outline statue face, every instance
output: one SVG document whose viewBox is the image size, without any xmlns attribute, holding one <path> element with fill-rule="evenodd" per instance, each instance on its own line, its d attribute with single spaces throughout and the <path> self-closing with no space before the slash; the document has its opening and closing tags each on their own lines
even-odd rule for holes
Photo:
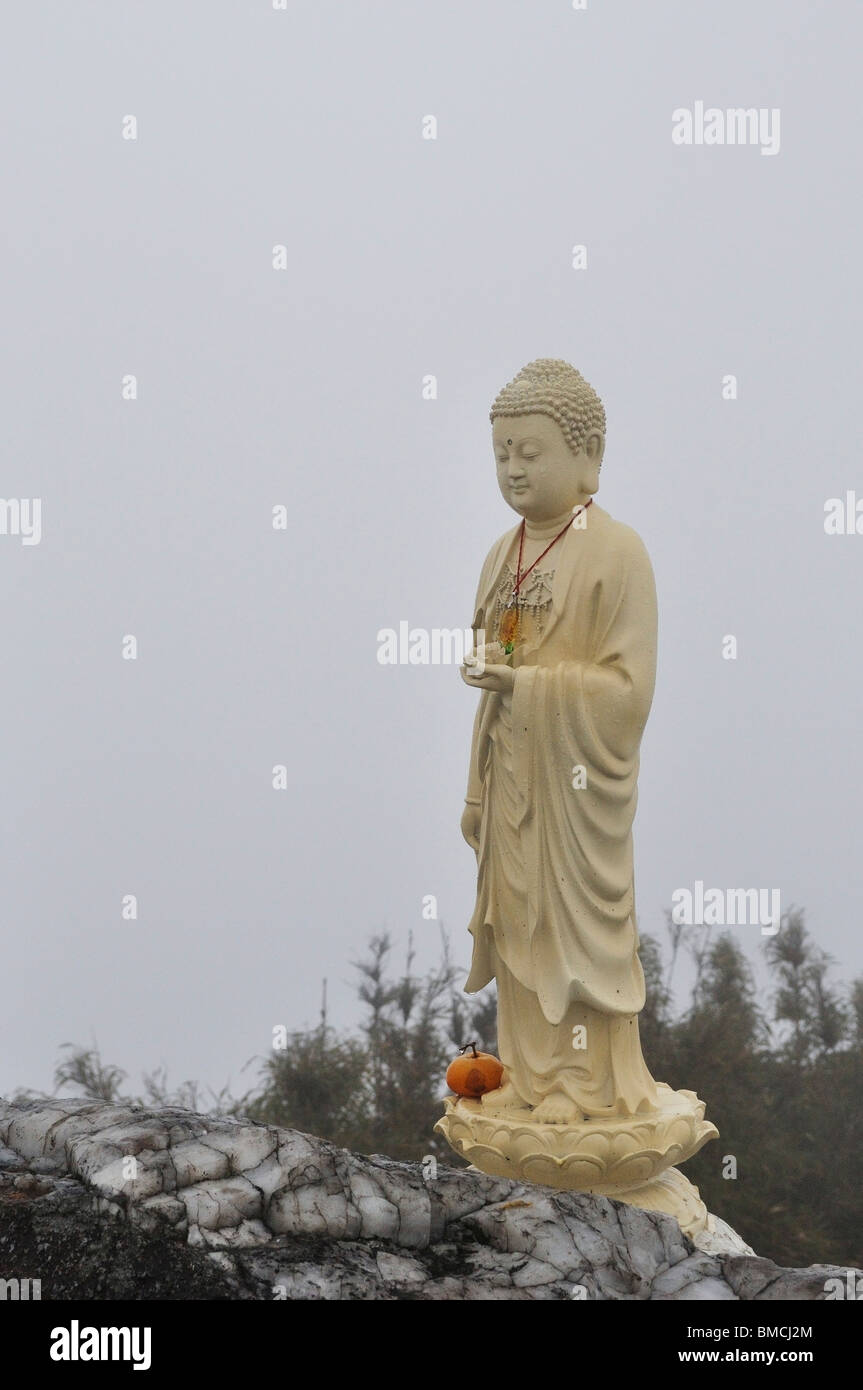
<svg viewBox="0 0 863 1390">
<path fill-rule="evenodd" d="M 600 469 L 604 448 L 603 434 L 595 430 L 589 433 L 577 455 L 573 453 L 556 421 L 542 413 L 510 417 L 500 416 L 493 421 L 493 443 L 497 466 L 498 485 L 507 504 L 520 515 L 530 521 L 540 523 L 560 517 L 577 506 L 582 505 L 598 490 Z"/>
</svg>

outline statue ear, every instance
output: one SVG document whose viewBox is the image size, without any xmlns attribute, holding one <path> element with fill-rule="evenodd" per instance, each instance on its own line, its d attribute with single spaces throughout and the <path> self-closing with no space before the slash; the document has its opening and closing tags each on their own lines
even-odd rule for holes
<svg viewBox="0 0 863 1390">
<path fill-rule="evenodd" d="M 588 459 L 592 462 L 601 463 L 603 458 L 605 443 L 605 437 L 601 431 L 594 429 L 587 434 L 584 444 L 584 451 Z"/>
</svg>

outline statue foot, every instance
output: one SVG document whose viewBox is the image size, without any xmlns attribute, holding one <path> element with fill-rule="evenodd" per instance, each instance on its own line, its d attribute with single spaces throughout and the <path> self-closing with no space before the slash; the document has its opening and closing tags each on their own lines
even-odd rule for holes
<svg viewBox="0 0 863 1390">
<path fill-rule="evenodd" d="M 510 1082 L 505 1081 L 503 1085 L 495 1090 L 485 1093 L 481 1098 L 482 1108 L 490 1113 L 507 1110 L 527 1109 L 526 1103 Z"/>
<path fill-rule="evenodd" d="M 531 1122 L 554 1124 L 576 1124 L 584 1121 L 584 1115 L 577 1105 L 563 1091 L 553 1091 L 542 1100 L 534 1109 L 531 1116 Z"/>
</svg>

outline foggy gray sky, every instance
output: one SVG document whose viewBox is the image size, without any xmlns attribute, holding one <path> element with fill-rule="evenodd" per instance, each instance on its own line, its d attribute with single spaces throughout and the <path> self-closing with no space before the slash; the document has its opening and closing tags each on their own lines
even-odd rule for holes
<svg viewBox="0 0 863 1390">
<path fill-rule="evenodd" d="M 437 958 L 439 928 L 421 918 L 422 895 L 435 894 L 458 961 L 467 966 L 475 865 L 458 832 L 475 698 L 452 667 L 381 667 L 375 658 L 380 627 L 469 625 L 479 568 L 491 542 L 516 520 L 497 494 L 488 410 L 498 389 L 535 356 L 567 358 L 602 395 L 610 421 L 599 503 L 642 535 L 656 570 L 660 619 L 659 681 L 643 745 L 635 845 L 640 930 L 658 932 L 675 887 L 777 886 L 848 976 L 861 971 L 859 608 L 863 537 L 824 534 L 824 501 L 863 485 L 858 456 L 860 380 L 859 6 L 805 0 L 627 3 L 507 0 L 301 4 L 276 12 L 269 0 L 83 0 L 13 7 L 1 61 L 4 128 L 2 498 L 42 498 L 42 543 L 1 535 L 3 1000 L 0 1090 L 49 1086 L 60 1043 L 92 1041 L 133 1076 L 165 1062 L 172 1079 L 250 1085 L 242 1063 L 268 1050 L 273 1024 L 315 1022 L 325 974 L 333 1024 L 356 1020 L 350 965 L 375 929 L 390 928 L 401 960 L 412 927 L 422 968 Z M 671 112 L 696 103 L 781 109 L 781 148 L 674 146 Z M 289 790 L 270 787 L 276 763 L 289 765 Z M 289 530 L 273 532 L 271 509 L 288 506 Z M 138 376 L 138 400 L 120 398 L 125 373 Z M 122 920 L 122 896 L 135 893 L 139 920 Z M 722 376 L 737 375 L 739 399 L 722 400 Z M 587 270 L 571 269 L 573 244 L 588 246 Z M 123 635 L 138 637 L 138 660 L 122 660 Z M 272 269 L 273 245 L 288 247 L 288 270 Z M 720 655 L 725 633 L 740 643 L 736 662 Z M 426 114 L 438 119 L 438 140 L 420 138 Z M 438 376 L 438 400 L 420 394 L 427 373 Z M 127 114 L 138 118 L 138 140 L 121 138 Z M 739 928 L 757 955 L 757 928 Z"/>
</svg>

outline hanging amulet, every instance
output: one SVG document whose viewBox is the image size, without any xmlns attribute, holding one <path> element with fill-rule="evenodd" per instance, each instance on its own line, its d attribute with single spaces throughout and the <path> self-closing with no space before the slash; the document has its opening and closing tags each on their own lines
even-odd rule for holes
<svg viewBox="0 0 863 1390">
<path fill-rule="evenodd" d="M 498 634 L 498 639 L 508 653 L 511 652 L 518 634 L 518 609 L 513 603 L 504 612 L 499 623 Z"/>
</svg>

